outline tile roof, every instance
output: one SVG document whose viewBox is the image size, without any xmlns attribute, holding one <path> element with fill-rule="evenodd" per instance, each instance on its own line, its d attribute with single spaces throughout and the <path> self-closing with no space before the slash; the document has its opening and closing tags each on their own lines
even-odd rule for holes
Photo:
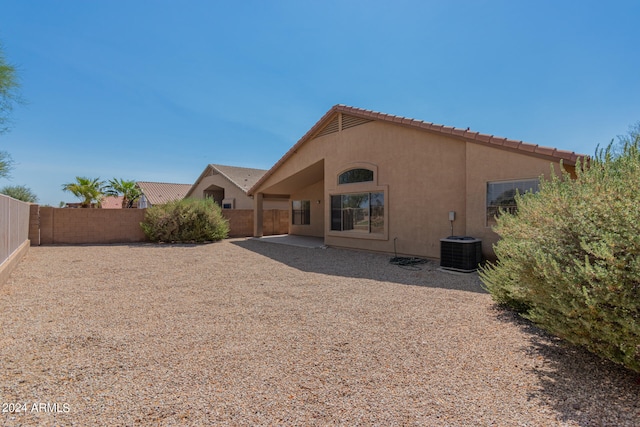
<svg viewBox="0 0 640 427">
<path fill-rule="evenodd" d="M 588 156 L 570 151 L 560 150 L 550 147 L 541 146 L 520 141 L 472 131 L 469 128 L 465 129 L 446 126 L 409 118 L 348 106 L 341 104 L 337 104 L 330 109 L 260 180 L 249 190 L 247 194 L 252 195 L 259 185 L 263 182 L 282 164 L 297 151 L 299 147 L 309 140 L 314 139 L 317 135 L 336 114 L 340 113 L 364 119 L 382 121 L 434 133 L 441 134 L 454 138 L 506 150 L 519 152 L 523 154 L 546 158 L 552 161 L 562 161 L 567 165 L 575 165 L 579 158 L 588 158 Z"/>
<path fill-rule="evenodd" d="M 212 164 L 211 166 L 240 188 L 246 193 L 251 187 L 257 183 L 260 178 L 268 171 L 268 170 L 239 167 Z"/>
<path fill-rule="evenodd" d="M 166 203 L 170 201 L 182 199 L 185 197 L 191 187 L 191 184 L 162 183 L 160 182 L 148 182 L 138 181 L 136 183 L 151 204 L 154 205 Z"/>
<path fill-rule="evenodd" d="M 245 193 L 253 186 L 257 183 L 260 178 L 268 171 L 268 170 L 213 164 L 209 164 L 207 166 L 188 192 L 187 197 L 191 195 L 191 190 L 195 189 L 201 180 L 213 169 L 239 188 Z"/>
<path fill-rule="evenodd" d="M 121 209 L 122 207 L 123 196 L 105 196 L 101 201 L 101 208 L 104 209 Z"/>
</svg>

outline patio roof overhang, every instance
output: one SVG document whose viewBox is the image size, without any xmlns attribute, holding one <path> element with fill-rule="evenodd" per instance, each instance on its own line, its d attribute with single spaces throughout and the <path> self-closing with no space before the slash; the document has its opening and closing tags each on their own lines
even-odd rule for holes
<svg viewBox="0 0 640 427">
<path fill-rule="evenodd" d="M 272 195 L 288 195 L 324 179 L 324 159 L 323 159 L 277 181 L 270 182 L 271 180 L 266 181 L 262 187 L 262 188 L 255 189 L 254 194 L 259 192 L 264 194 L 266 198 Z M 275 178 L 273 175 L 271 178 Z"/>
</svg>

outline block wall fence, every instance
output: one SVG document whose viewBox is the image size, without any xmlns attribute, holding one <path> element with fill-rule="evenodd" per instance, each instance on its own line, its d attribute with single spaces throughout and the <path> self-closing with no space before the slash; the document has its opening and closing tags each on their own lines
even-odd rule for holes
<svg viewBox="0 0 640 427">
<path fill-rule="evenodd" d="M 28 237 L 30 204 L 16 200 L 4 195 L 0 195 L 0 284 L 4 283 L 8 278 L 11 272 L 28 250 L 30 243 Z"/>
<path fill-rule="evenodd" d="M 37 205 L 31 205 L 29 215 L 29 239 L 32 246 L 56 244 L 100 244 L 144 242 L 148 241 L 139 224 L 144 220 L 146 209 L 77 209 L 44 207 Z M 223 210 L 223 216 L 229 220 L 230 230 L 229 237 L 247 237 L 253 235 L 253 210 Z M 285 210 L 265 210 L 263 216 L 263 227 L 264 235 L 285 234 L 289 233 L 289 212 Z"/>
</svg>

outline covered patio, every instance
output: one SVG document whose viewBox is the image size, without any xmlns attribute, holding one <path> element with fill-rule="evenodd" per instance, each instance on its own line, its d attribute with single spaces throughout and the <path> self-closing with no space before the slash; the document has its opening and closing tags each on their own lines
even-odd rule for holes
<svg viewBox="0 0 640 427">
<path fill-rule="evenodd" d="M 291 209 L 291 201 L 302 199 L 310 201 L 310 210 L 309 214 L 311 218 L 310 224 L 298 224 L 290 223 L 289 234 L 294 235 L 317 237 L 324 237 L 324 208 L 325 204 L 324 185 L 324 159 L 308 165 L 295 165 L 297 171 L 290 174 L 283 174 L 281 170 L 272 175 L 266 174 L 263 179 L 268 178 L 268 184 L 253 195 L 254 201 L 254 237 L 260 237 L 264 235 L 262 227 L 263 221 L 262 216 L 264 200 L 268 198 L 287 198 L 289 202 L 289 209 Z"/>
</svg>

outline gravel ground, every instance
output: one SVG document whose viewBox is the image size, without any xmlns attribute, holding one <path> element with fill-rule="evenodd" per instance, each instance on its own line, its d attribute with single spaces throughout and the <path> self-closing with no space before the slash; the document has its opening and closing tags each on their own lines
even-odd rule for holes
<svg viewBox="0 0 640 427">
<path fill-rule="evenodd" d="M 488 294 L 482 292 L 477 275 L 454 275 L 437 271 L 433 261 L 416 270 L 389 265 L 389 256 L 336 249 L 308 249 L 240 239 L 205 245 L 141 245 L 33 247 L 0 291 L 0 396 L 2 425 L 211 425 L 548 426 L 640 426 L 640 385 L 635 374 L 547 336 L 530 325 L 494 307 Z"/>
</svg>

